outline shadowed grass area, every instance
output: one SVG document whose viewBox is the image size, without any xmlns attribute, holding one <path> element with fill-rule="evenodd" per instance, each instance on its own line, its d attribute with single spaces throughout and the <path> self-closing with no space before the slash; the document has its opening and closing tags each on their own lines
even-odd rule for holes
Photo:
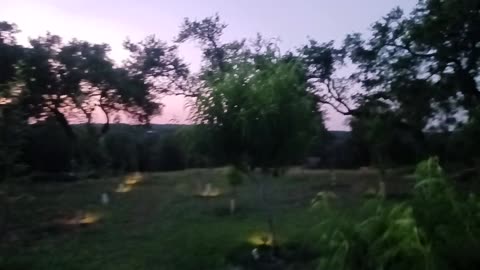
<svg viewBox="0 0 480 270">
<path fill-rule="evenodd" d="M 247 181 L 238 188 L 238 208 L 235 215 L 229 215 L 230 190 L 222 168 L 209 170 L 190 170 L 178 172 L 142 175 L 142 181 L 134 181 L 129 191 L 121 193 L 114 192 L 120 184 L 124 183 L 129 176 L 100 180 L 90 180 L 67 184 L 54 183 L 16 185 L 12 193 L 24 195 L 13 202 L 6 241 L 1 245 L 0 269 L 220 269 L 226 269 L 228 255 L 238 247 L 247 244 L 252 237 L 265 234 L 267 227 L 265 213 L 261 208 L 255 183 Z M 354 200 L 361 190 L 375 184 L 376 175 L 371 172 L 361 172 L 339 171 L 333 181 L 330 173 L 323 171 L 308 171 L 294 170 L 282 178 L 268 181 L 269 190 L 267 196 L 274 214 L 279 243 L 313 244 L 308 240 L 317 232 L 310 229 L 322 219 L 321 214 L 311 211 L 310 202 L 317 192 L 324 190 L 332 190 L 345 198 Z M 89 214 L 93 214 L 100 219 L 90 224 L 62 224 L 64 220 L 75 220 L 76 215 L 84 217 Z M 221 191 L 221 195 L 214 197 L 198 196 L 207 183 Z M 110 201 L 109 205 L 102 205 L 100 199 L 103 192 L 109 193 Z"/>
</svg>

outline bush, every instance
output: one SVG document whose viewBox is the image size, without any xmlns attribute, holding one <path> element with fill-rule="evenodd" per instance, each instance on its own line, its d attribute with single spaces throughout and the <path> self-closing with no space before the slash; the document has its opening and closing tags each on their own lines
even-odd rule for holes
<svg viewBox="0 0 480 270">
<path fill-rule="evenodd" d="M 416 173 L 418 178 L 413 199 L 403 203 L 392 205 L 388 202 L 381 199 L 369 200 L 353 213 L 335 208 L 333 203 L 336 197 L 328 194 L 319 194 L 314 206 L 324 215 L 324 222 L 315 227 L 317 247 L 321 255 L 319 269 L 477 269 L 480 264 L 480 260 L 478 256 L 480 233 L 480 201 L 473 195 L 463 198 L 457 194 L 445 177 L 437 159 L 433 158 L 419 164 Z"/>
<path fill-rule="evenodd" d="M 415 216 L 429 240 L 432 247 L 437 265 L 442 265 L 447 269 L 472 269 L 477 268 L 480 264 L 480 259 L 477 254 L 480 249 L 480 215 L 479 201 L 475 195 L 471 194 L 468 198 L 464 198 L 456 193 L 454 189 L 445 176 L 441 167 L 439 166 L 437 158 L 432 158 L 421 163 L 418 167 L 416 173 L 418 179 L 415 189 L 415 195 L 412 203 L 415 210 Z"/>
</svg>

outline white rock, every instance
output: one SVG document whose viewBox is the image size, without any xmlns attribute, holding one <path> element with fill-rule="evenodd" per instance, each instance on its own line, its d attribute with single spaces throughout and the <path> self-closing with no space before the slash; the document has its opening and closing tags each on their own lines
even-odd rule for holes
<svg viewBox="0 0 480 270">
<path fill-rule="evenodd" d="M 257 248 L 254 248 L 251 253 L 254 259 L 257 260 L 260 258 L 260 255 Z"/>
<path fill-rule="evenodd" d="M 107 193 L 102 193 L 101 196 L 101 203 L 104 205 L 108 205 L 109 203 L 109 197 Z"/>
</svg>

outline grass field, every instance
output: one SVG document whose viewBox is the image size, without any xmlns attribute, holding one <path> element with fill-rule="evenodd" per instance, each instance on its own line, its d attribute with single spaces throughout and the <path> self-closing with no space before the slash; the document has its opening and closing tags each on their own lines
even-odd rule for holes
<svg viewBox="0 0 480 270">
<path fill-rule="evenodd" d="M 105 269 L 228 269 L 237 250 L 243 256 L 249 256 L 248 251 L 260 242 L 267 229 L 266 214 L 261 208 L 256 183 L 246 181 L 238 189 L 238 208 L 234 216 L 229 213 L 230 192 L 223 169 L 204 170 L 136 175 L 140 181 L 131 185 L 120 185 L 132 177 L 128 176 L 97 180 L 88 180 L 71 183 L 60 183 L 16 185 L 12 193 L 20 196 L 12 199 L 8 232 L 1 246 L 0 269 Z M 280 244 L 294 244 L 315 251 L 315 237 L 320 233 L 313 228 L 322 220 L 322 214 L 311 209 L 311 201 L 318 192 L 326 190 L 334 191 L 347 205 L 354 202 L 368 190 L 377 187 L 377 175 L 371 171 L 338 171 L 334 178 L 328 171 L 305 171 L 297 169 L 291 171 L 283 178 L 268 181 L 267 199 L 275 218 L 275 226 Z M 204 197 L 198 196 L 208 182 L 223 193 L 217 197 Z M 290 269 L 311 269 L 316 265 L 314 253 L 311 260 L 302 260 L 292 264 Z M 390 186 L 406 187 L 405 179 L 392 179 Z M 100 199 L 103 192 L 110 194 L 110 203 L 103 206 Z"/>
</svg>

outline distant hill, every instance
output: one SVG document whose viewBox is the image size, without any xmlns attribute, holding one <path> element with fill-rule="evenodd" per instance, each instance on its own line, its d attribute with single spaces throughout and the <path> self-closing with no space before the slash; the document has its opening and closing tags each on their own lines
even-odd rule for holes
<svg viewBox="0 0 480 270">
<path fill-rule="evenodd" d="M 110 124 L 110 131 L 117 132 L 121 131 L 136 132 L 140 130 L 144 130 L 144 132 L 149 133 L 169 133 L 174 132 L 180 128 L 192 126 L 187 124 L 151 124 L 147 126 L 145 125 L 136 125 L 119 123 L 117 124 Z M 342 131 L 334 130 L 329 132 L 333 137 L 336 143 L 341 143 L 347 140 L 350 136 L 350 131 Z M 86 124 L 73 124 L 74 128 L 82 128 Z M 99 129 L 102 127 L 102 124 L 94 124 L 92 125 Z"/>
<path fill-rule="evenodd" d="M 136 125 L 119 123 L 117 124 L 110 124 L 110 131 L 122 131 L 145 130 L 145 132 L 164 133 L 168 133 L 173 132 L 181 128 L 192 126 L 187 124 L 150 124 L 149 126 L 143 125 Z M 350 138 L 350 131 L 345 131 L 333 130 L 329 133 L 334 137 L 334 140 L 338 143 L 343 142 Z M 75 124 L 71 126 L 79 128 L 85 126 L 85 124 Z M 92 124 L 99 129 L 102 127 L 102 124 Z"/>
<path fill-rule="evenodd" d="M 116 124 L 110 124 L 110 131 L 134 131 L 143 130 L 146 132 L 152 132 L 152 131 L 156 133 L 163 132 L 170 132 L 178 130 L 180 128 L 189 126 L 190 125 L 172 124 L 152 124 L 147 126 L 147 125 L 137 125 L 118 123 Z M 73 124 L 72 126 L 75 128 L 82 128 L 87 125 L 85 124 Z M 91 124 L 98 129 L 101 129 L 103 125 L 104 124 Z"/>
</svg>

